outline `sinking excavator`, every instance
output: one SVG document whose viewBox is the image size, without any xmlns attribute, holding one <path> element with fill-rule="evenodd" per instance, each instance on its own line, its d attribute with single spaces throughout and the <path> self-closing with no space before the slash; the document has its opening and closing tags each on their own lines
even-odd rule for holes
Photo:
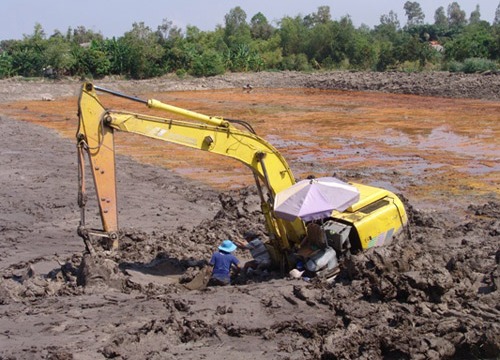
<svg viewBox="0 0 500 360">
<path fill-rule="evenodd" d="M 119 239 L 114 133 L 118 131 L 138 134 L 151 138 L 193 148 L 234 159 L 246 165 L 253 174 L 260 199 L 269 241 L 267 245 L 275 266 L 285 271 L 294 267 L 297 260 L 297 253 L 304 250 L 304 239 L 313 234 L 308 234 L 308 224 L 299 218 L 289 221 L 278 217 L 273 208 L 275 195 L 294 185 L 296 181 L 285 159 L 271 144 L 257 134 L 249 123 L 245 121 L 205 115 L 154 100 L 145 100 L 84 82 L 80 92 L 78 106 L 79 126 L 76 134 L 79 164 L 79 187 L 78 201 L 81 211 L 81 218 L 77 233 L 83 238 L 88 251 L 92 253 L 97 243 L 108 249 L 118 249 Z M 385 189 L 354 183 L 349 183 L 359 190 L 359 200 L 342 212 L 334 211 L 320 223 L 321 234 L 327 245 L 335 250 L 338 255 L 384 245 L 400 234 L 404 233 L 408 220 L 403 203 L 395 194 Z M 108 109 L 99 100 L 97 91 L 142 103 L 151 109 L 172 114 L 188 120 L 182 120 Z M 85 208 L 87 201 L 85 186 L 86 158 L 88 158 L 96 192 L 102 229 L 88 228 L 85 219 Z"/>
</svg>

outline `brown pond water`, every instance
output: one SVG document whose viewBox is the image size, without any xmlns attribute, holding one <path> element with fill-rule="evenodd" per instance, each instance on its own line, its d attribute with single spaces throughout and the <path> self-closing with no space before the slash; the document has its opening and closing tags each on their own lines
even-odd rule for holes
<svg viewBox="0 0 500 360">
<path fill-rule="evenodd" d="M 439 203 L 443 197 L 467 201 L 470 195 L 500 198 L 500 102 L 460 99 L 452 99 L 394 94 L 301 89 L 254 89 L 250 94 L 239 89 L 226 90 L 189 91 L 147 94 L 141 98 L 152 97 L 163 102 L 208 115 L 245 120 L 251 124 L 258 134 L 276 147 L 286 159 L 298 179 L 308 175 L 325 176 L 334 174 L 348 180 L 385 187 L 404 194 L 413 202 L 420 205 Z M 254 183 L 250 170 L 234 160 L 135 135 L 118 133 L 116 139 L 118 153 L 133 157 L 141 162 L 167 167 L 183 176 L 201 181 L 219 189 L 238 188 Z M 26 101 L 0 105 L 0 111 L 8 116 L 55 129 L 64 137 L 74 138 L 77 124 L 77 98 L 73 97 L 49 101 Z M 154 113 L 141 104 L 102 94 L 99 98 L 106 107 L 142 113 Z M 48 146 L 49 151 L 58 151 L 52 146 Z M 170 114 L 159 114 L 166 118 Z"/>
</svg>

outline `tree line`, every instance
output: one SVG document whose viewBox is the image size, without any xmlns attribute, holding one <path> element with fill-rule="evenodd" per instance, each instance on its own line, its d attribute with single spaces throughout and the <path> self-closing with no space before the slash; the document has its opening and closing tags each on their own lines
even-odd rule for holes
<svg viewBox="0 0 500 360">
<path fill-rule="evenodd" d="M 58 30 L 48 37 L 40 24 L 35 24 L 32 34 L 24 36 L 22 40 L 1 40 L 0 45 L 0 77 L 77 76 L 87 78 L 98 78 L 113 75 L 134 79 L 158 77 L 168 73 L 197 76 L 213 76 L 229 72 L 337 70 L 363 70 L 382 71 L 393 70 L 408 71 L 441 70 L 471 72 L 497 70 L 500 58 L 500 2 L 496 10 L 493 22 L 482 20 L 479 5 L 468 17 L 457 2 L 436 9 L 432 23 L 426 21 L 419 2 L 407 1 L 404 5 L 406 24 L 402 26 L 396 13 L 392 11 L 380 17 L 380 23 L 372 28 L 365 25 L 355 27 L 349 15 L 333 20 L 329 6 L 319 6 L 316 12 L 304 16 L 284 17 L 273 26 L 261 11 L 248 19 L 244 10 L 238 6 L 230 10 L 225 16 L 223 25 L 219 25 L 212 31 L 202 31 L 195 26 L 187 26 L 184 31 L 166 18 L 155 30 L 141 22 L 133 24 L 131 29 L 119 37 L 105 38 L 99 33 L 80 26 L 62 33 Z"/>
</svg>

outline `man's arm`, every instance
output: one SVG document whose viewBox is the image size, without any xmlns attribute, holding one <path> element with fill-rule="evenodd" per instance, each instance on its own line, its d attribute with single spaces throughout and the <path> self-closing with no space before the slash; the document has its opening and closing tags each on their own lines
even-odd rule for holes
<svg viewBox="0 0 500 360">
<path fill-rule="evenodd" d="M 212 254 L 210 261 L 208 265 L 213 267 L 215 264 L 215 254 L 216 253 Z"/>
<path fill-rule="evenodd" d="M 244 240 L 233 240 L 233 241 L 238 247 L 238 248 L 246 250 L 248 249 L 248 242 L 247 242 Z"/>
<path fill-rule="evenodd" d="M 237 257 L 233 256 L 233 260 L 232 264 L 234 268 L 237 273 L 241 270 L 240 263 L 239 259 Z"/>
</svg>

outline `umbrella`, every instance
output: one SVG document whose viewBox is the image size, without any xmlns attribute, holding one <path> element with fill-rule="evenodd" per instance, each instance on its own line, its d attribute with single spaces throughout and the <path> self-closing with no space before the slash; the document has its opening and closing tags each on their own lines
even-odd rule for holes
<svg viewBox="0 0 500 360">
<path fill-rule="evenodd" d="M 288 188 L 276 194 L 274 202 L 274 211 L 277 217 L 285 220 L 292 221 L 298 217 L 305 221 L 317 220 L 329 216 L 333 210 L 343 211 L 359 200 L 359 192 L 357 188 L 333 177 L 322 177 L 314 179 L 300 181 Z"/>
</svg>

